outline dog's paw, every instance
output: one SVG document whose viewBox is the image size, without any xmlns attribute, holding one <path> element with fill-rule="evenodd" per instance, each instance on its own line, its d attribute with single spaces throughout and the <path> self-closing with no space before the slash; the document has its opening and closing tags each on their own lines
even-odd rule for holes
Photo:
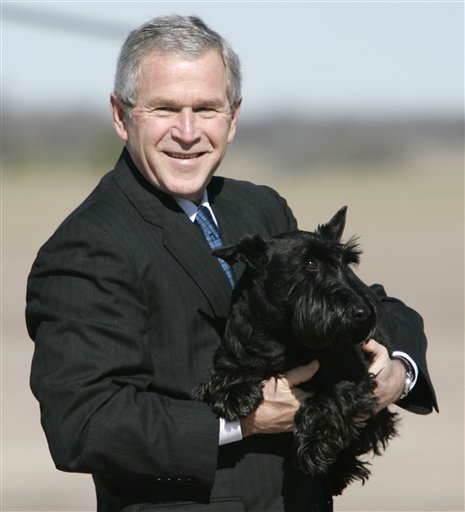
<svg viewBox="0 0 465 512">
<path fill-rule="evenodd" d="M 349 429 L 335 403 L 329 400 L 321 400 L 307 399 L 297 412 L 295 416 L 295 427 L 294 434 L 297 462 L 298 466 L 306 473 L 311 475 L 326 474 L 331 466 L 337 460 L 339 453 L 350 443 Z"/>
<path fill-rule="evenodd" d="M 257 408 L 263 399 L 262 388 L 261 383 L 242 382 L 230 386 L 223 390 L 221 400 L 216 400 L 212 405 L 213 410 L 220 416 L 231 421 L 246 417 Z"/>
<path fill-rule="evenodd" d="M 238 381 L 238 378 L 232 379 L 216 375 L 212 375 L 208 381 L 197 388 L 193 395 L 193 398 L 207 403 L 218 416 L 230 421 L 234 421 L 247 416 L 256 409 L 263 399 L 261 382 Z"/>
<path fill-rule="evenodd" d="M 399 421 L 399 415 L 387 409 L 384 409 L 367 420 L 365 426 L 360 435 L 358 442 L 358 448 L 357 455 L 364 454 L 370 452 L 377 456 L 381 455 L 386 448 L 389 440 L 397 436 L 397 428 Z"/>
<path fill-rule="evenodd" d="M 336 403 L 341 415 L 348 424 L 357 427 L 353 433 L 355 437 L 359 434 L 359 424 L 364 421 L 373 416 L 377 403 L 377 399 L 373 392 L 374 385 L 370 379 L 356 383 L 345 381 L 338 383 L 334 388 L 332 395 Z"/>
<path fill-rule="evenodd" d="M 372 417 L 377 398 L 372 394 L 368 394 L 355 383 L 345 382 L 337 385 L 327 394 L 320 394 L 307 399 L 302 405 L 295 416 L 295 430 L 294 434 L 297 452 L 298 465 L 306 472 L 312 474 L 325 474 L 338 458 L 340 452 L 359 440 L 362 432 L 366 426 L 366 418 Z"/>
<path fill-rule="evenodd" d="M 332 465 L 327 474 L 328 487 L 332 495 L 335 496 L 340 495 L 347 486 L 356 481 L 361 481 L 363 485 L 368 479 L 371 473 L 369 469 L 370 463 L 367 461 L 363 461 L 354 456 L 352 452 L 350 451 L 342 451 L 335 464 Z"/>
</svg>

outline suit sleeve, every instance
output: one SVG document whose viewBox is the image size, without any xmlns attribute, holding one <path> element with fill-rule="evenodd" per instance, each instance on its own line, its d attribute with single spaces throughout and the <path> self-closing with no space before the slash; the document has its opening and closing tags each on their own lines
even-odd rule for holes
<svg viewBox="0 0 465 512">
<path fill-rule="evenodd" d="M 298 229 L 298 223 L 293 213 L 286 200 L 281 196 L 273 189 L 264 185 L 262 188 L 269 193 L 273 200 L 278 202 L 279 208 L 274 209 L 274 207 L 271 207 L 273 212 L 279 213 L 279 220 L 280 224 L 273 226 L 274 230 L 274 234 L 283 231 L 290 231 Z M 265 224 L 272 222 L 272 217 L 269 213 L 266 219 Z"/>
<path fill-rule="evenodd" d="M 438 412 L 438 407 L 434 390 L 428 371 L 426 355 L 427 347 L 427 341 L 424 331 L 423 319 L 418 313 L 399 300 L 388 296 L 382 285 L 377 284 L 370 286 L 378 300 L 378 321 L 382 334 L 386 339 L 392 351 L 398 350 L 406 353 L 413 358 L 418 367 L 419 373 L 417 382 L 406 398 L 398 402 L 398 405 L 407 410 L 419 414 L 428 414 L 434 409 Z"/>
<path fill-rule="evenodd" d="M 65 471 L 100 473 L 161 481 L 166 478 L 181 484 L 211 487 L 217 462 L 219 421 L 205 404 L 188 400 L 178 400 L 152 389 L 153 367 L 147 350 L 146 327 L 146 304 L 133 256 L 104 231 L 92 225 L 81 226 L 71 222 L 61 228 L 41 250 L 33 266 L 28 283 L 26 317 L 29 334 L 36 341 L 31 374 L 31 387 L 41 406 L 41 419 L 56 467 Z"/>
</svg>

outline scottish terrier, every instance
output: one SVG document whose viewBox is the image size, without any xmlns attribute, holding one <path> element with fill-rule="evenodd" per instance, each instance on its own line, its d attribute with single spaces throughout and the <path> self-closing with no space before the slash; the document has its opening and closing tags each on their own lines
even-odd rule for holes
<svg viewBox="0 0 465 512">
<path fill-rule="evenodd" d="M 376 386 L 375 377 L 368 371 L 369 357 L 360 346 L 372 337 L 387 346 L 377 318 L 378 300 L 372 291 L 356 276 L 351 267 L 359 263 L 360 253 L 354 238 L 343 244 L 341 239 L 346 217 L 346 207 L 342 207 L 328 223 L 319 226 L 315 232 L 294 231 L 278 234 L 266 241 L 257 235 L 243 237 L 238 244 L 216 250 L 213 254 L 232 264 L 240 260 L 245 262 L 246 268 L 236 288 L 231 312 L 226 325 L 224 340 L 214 355 L 214 364 L 207 381 L 196 390 L 193 397 L 207 403 L 219 416 L 229 420 L 244 418 L 257 408 L 263 398 L 262 391 L 263 381 L 284 374 L 290 369 L 316 359 L 320 360 L 320 369 L 314 377 L 302 386 L 311 393 L 301 405 L 294 418 L 295 461 L 299 470 L 312 475 L 324 475 L 333 495 L 338 495 L 353 480 L 365 481 L 370 476 L 369 463 L 361 457 L 366 453 L 381 454 L 390 438 L 396 435 L 396 414 L 384 409 L 375 414 L 377 400 L 373 392 Z"/>
</svg>

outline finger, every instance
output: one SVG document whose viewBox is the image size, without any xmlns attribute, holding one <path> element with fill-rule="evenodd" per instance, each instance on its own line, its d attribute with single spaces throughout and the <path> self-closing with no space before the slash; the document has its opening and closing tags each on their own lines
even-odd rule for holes
<svg viewBox="0 0 465 512">
<path fill-rule="evenodd" d="M 373 339 L 370 339 L 366 344 L 362 345 L 362 349 L 372 355 L 372 359 L 379 358 L 385 356 L 386 353 L 387 355 L 387 350 L 385 346 L 380 344 L 380 343 Z"/>
<path fill-rule="evenodd" d="M 287 382 L 288 380 L 289 387 L 292 387 L 309 380 L 315 375 L 318 370 L 320 365 L 318 360 L 315 360 L 307 365 L 294 368 L 287 372 L 286 377 Z"/>
<path fill-rule="evenodd" d="M 374 339 L 370 339 L 365 343 L 361 345 L 362 349 L 368 352 L 372 352 L 376 350 L 378 344 Z"/>
</svg>

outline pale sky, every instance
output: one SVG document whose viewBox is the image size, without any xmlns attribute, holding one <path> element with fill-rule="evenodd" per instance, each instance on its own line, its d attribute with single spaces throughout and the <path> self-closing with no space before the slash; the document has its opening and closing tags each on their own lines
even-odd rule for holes
<svg viewBox="0 0 465 512">
<path fill-rule="evenodd" d="M 108 2 L 104 1 L 58 2 L 2 2 L 2 97 L 8 108 L 28 110 L 35 107 L 62 108 L 76 103 L 107 111 L 117 55 L 128 31 L 155 16 L 174 13 L 199 15 L 212 27 L 228 39 L 242 60 L 244 78 L 242 115 L 316 112 L 362 114 L 461 114 L 463 110 L 464 78 L 464 6 L 462 1 L 375 1 L 263 2 Z"/>
</svg>

